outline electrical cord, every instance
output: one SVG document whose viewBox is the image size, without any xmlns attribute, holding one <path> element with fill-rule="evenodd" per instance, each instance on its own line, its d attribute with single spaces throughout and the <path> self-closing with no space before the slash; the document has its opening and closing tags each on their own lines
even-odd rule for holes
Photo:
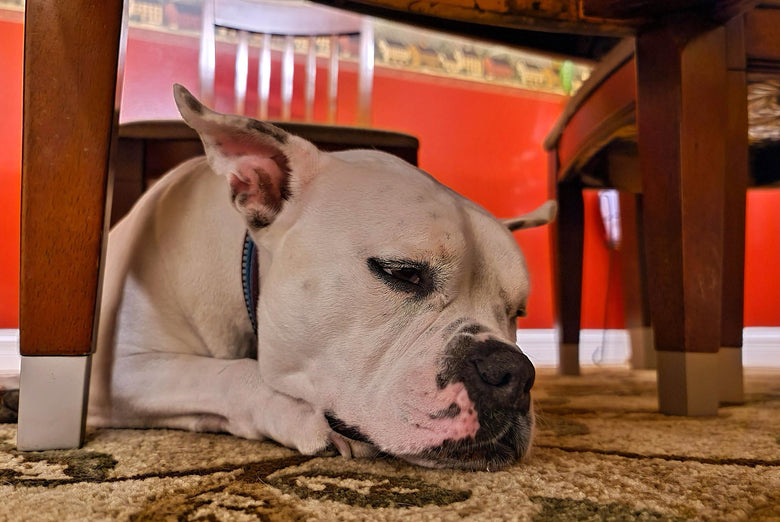
<svg viewBox="0 0 780 522">
<path fill-rule="evenodd" d="M 599 367 L 605 360 L 607 337 L 607 323 L 614 254 L 619 249 L 621 240 L 620 207 L 617 191 L 613 189 L 599 191 L 599 207 L 604 227 L 605 240 L 608 251 L 607 278 L 602 325 L 602 342 L 591 354 L 591 361 Z"/>
<path fill-rule="evenodd" d="M 609 303 L 612 274 L 613 257 L 617 249 L 608 246 L 607 280 L 605 297 L 602 324 L 603 324 L 602 333 L 602 340 L 600 345 L 592 352 L 591 359 L 594 365 L 599 366 L 603 364 L 605 357 L 607 338 L 607 326 Z"/>
</svg>

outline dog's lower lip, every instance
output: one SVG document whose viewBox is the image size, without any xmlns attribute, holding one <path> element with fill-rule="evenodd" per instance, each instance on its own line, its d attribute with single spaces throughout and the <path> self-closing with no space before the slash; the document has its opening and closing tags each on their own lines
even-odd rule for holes
<svg viewBox="0 0 780 522">
<path fill-rule="evenodd" d="M 411 463 L 436 467 L 448 467 L 472 470 L 495 470 L 503 468 L 522 458 L 531 442 L 530 437 L 519 440 L 516 431 L 522 429 L 520 424 L 512 423 L 502 427 L 489 438 L 480 440 L 472 439 L 448 440 L 438 447 L 429 449 L 414 455 L 398 455 Z"/>
<path fill-rule="evenodd" d="M 373 444 L 372 441 L 355 427 L 347 424 L 336 416 L 329 412 L 325 412 L 325 417 L 332 430 L 339 434 L 352 440 L 369 444 Z"/>
</svg>

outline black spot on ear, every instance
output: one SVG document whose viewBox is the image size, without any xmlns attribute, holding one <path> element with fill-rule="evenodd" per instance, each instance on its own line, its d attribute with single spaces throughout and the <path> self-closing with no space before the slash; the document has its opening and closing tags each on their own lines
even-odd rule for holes
<svg viewBox="0 0 780 522">
<path fill-rule="evenodd" d="M 272 125 L 252 119 L 251 118 L 247 124 L 247 128 L 270 136 L 277 140 L 281 144 L 286 144 L 288 140 L 288 134 L 282 130 Z"/>
<path fill-rule="evenodd" d="M 197 114 L 203 114 L 203 105 L 193 96 L 188 92 L 183 93 L 185 103 L 189 109 Z"/>
<path fill-rule="evenodd" d="M 280 196 L 282 200 L 287 201 L 291 198 L 290 185 L 290 178 L 288 169 L 283 171 L 284 175 L 281 180 L 280 191 Z"/>
<path fill-rule="evenodd" d="M 263 216 L 258 213 L 253 213 L 249 218 L 248 223 L 251 228 L 256 230 L 267 227 L 271 222 L 267 217 Z"/>
</svg>

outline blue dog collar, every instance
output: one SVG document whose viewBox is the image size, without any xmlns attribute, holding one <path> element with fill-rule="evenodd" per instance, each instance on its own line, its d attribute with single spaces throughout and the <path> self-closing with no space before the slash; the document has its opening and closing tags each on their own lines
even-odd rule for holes
<svg viewBox="0 0 780 522">
<path fill-rule="evenodd" d="M 257 319 L 256 315 L 259 293 L 259 279 L 258 266 L 257 249 L 255 244 L 247 232 L 244 239 L 241 270 L 242 272 L 242 282 L 244 299 L 248 315 L 250 319 L 255 336 L 257 336 Z"/>
</svg>

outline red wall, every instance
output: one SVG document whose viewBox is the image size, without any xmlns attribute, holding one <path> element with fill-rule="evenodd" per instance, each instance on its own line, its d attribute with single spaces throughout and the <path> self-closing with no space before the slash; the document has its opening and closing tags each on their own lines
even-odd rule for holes
<svg viewBox="0 0 780 522">
<path fill-rule="evenodd" d="M 530 210 L 545 200 L 547 164 L 541 143 L 563 107 L 565 98 L 378 68 L 375 78 L 373 124 L 377 127 L 407 132 L 421 139 L 420 165 L 434 176 L 502 218 Z M 21 25 L 0 21 L 0 114 L 8 115 L 0 124 L 0 220 L 0 328 L 14 328 L 18 323 L 18 257 L 19 177 L 21 138 Z M 197 92 L 197 41 L 131 29 L 127 53 L 125 84 L 121 117 L 123 121 L 178 117 L 171 95 L 171 85 L 178 81 Z M 780 190 L 751 191 L 748 197 L 745 326 L 779 326 L 780 318 L 780 241 Z M 619 252 L 610 254 L 604 245 L 596 191 L 585 191 L 586 228 L 582 328 L 621 328 L 623 324 Z M 552 316 L 548 231 L 543 227 L 515 234 L 527 257 L 533 285 L 528 317 L 519 322 L 523 328 L 550 328 Z M 218 60 L 217 110 L 230 111 L 232 81 L 227 60 Z M 354 105 L 354 73 L 346 70 L 339 85 L 346 99 L 340 106 L 340 121 L 349 123 Z M 254 111 L 254 99 L 250 99 L 247 110 Z M 301 105 L 296 105 L 293 114 L 302 114 Z M 612 275 L 607 286 L 609 267 Z"/>
<path fill-rule="evenodd" d="M 374 122 L 377 126 L 405 131 L 420 138 L 420 166 L 442 182 L 486 208 L 498 217 L 509 217 L 528 212 L 547 200 L 547 157 L 540 144 L 560 113 L 565 102 L 561 97 L 540 96 L 511 89 L 487 88 L 483 85 L 407 74 L 387 76 L 380 74 L 375 81 L 375 95 Z M 543 328 L 552 326 L 552 312 L 548 229 L 544 227 L 516 233 L 516 237 L 527 258 L 533 288 L 528 305 L 528 317 L 519 321 L 522 328 Z"/>
<path fill-rule="evenodd" d="M 0 20 L 0 116 L 0 186 L 0 328 L 18 328 L 19 238 L 21 147 L 22 105 L 23 35 L 22 24 Z"/>
<path fill-rule="evenodd" d="M 746 225 L 745 286 L 745 301 L 744 308 L 745 326 L 780 326 L 780 189 L 755 189 L 748 191 Z"/>
<path fill-rule="evenodd" d="M 583 250 L 583 274 L 581 328 L 624 328 L 624 319 L 620 252 L 605 248 L 605 235 L 598 200 L 598 190 L 584 190 L 585 236 Z"/>
<path fill-rule="evenodd" d="M 420 166 L 457 191 L 482 205 L 499 217 L 509 217 L 530 211 L 547 199 L 547 159 L 541 143 L 565 104 L 565 98 L 464 81 L 460 81 L 379 68 L 375 73 L 373 97 L 372 123 L 375 127 L 406 132 L 420 138 Z M 197 48 L 180 47 L 175 40 L 148 35 L 148 39 L 131 39 L 128 49 L 122 112 L 122 120 L 177 116 L 171 93 L 171 83 L 179 82 L 197 92 Z M 520 321 L 527 328 L 549 328 L 553 323 L 550 284 L 548 233 L 546 227 L 517 233 L 518 240 L 527 257 L 533 288 L 528 307 L 528 317 Z M 353 123 L 356 102 L 356 73 L 347 66 L 342 69 L 340 77 L 339 122 Z M 233 80 L 228 46 L 217 61 L 217 110 L 231 111 Z M 246 112 L 252 114 L 256 109 L 255 84 L 250 83 Z M 251 54 L 249 78 L 256 78 L 256 59 Z M 324 100 L 319 100 L 314 114 L 325 115 Z M 303 103 L 293 106 L 293 116 L 303 116 Z M 272 90 L 271 118 L 275 116 L 274 94 Z M 318 74 L 318 79 L 324 90 L 325 74 Z M 295 93 L 302 93 L 302 85 L 296 85 Z"/>
</svg>

